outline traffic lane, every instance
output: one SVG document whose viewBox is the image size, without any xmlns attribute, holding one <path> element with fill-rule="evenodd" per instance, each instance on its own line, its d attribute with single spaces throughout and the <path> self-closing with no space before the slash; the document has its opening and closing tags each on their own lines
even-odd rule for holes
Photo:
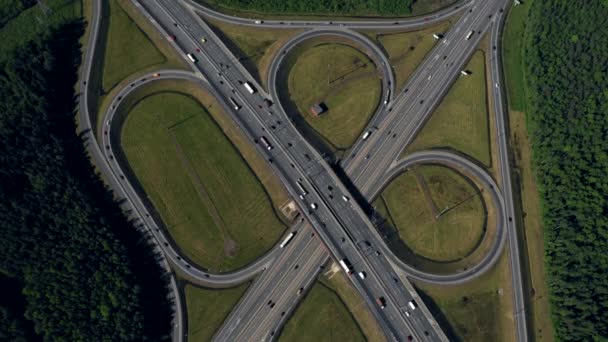
<svg viewBox="0 0 608 342">
<path fill-rule="evenodd" d="M 280 315 L 280 307 L 279 303 L 284 306 L 285 297 L 296 294 L 286 291 L 291 280 L 297 281 L 301 281 L 303 272 L 318 272 L 318 268 L 317 264 L 319 260 L 325 257 L 325 251 L 316 244 L 312 244 L 311 248 L 307 248 L 304 253 L 299 253 L 293 257 L 293 263 L 287 264 L 288 268 L 284 268 L 279 272 L 281 276 L 273 280 L 274 285 L 270 293 L 266 294 L 257 301 L 254 311 L 250 312 L 244 312 L 242 316 L 245 323 L 241 321 L 240 326 L 240 330 L 234 334 L 226 336 L 226 341 L 231 341 L 246 340 L 262 330 L 262 334 L 265 335 L 269 333 L 268 328 L 277 314 Z"/>
<path fill-rule="evenodd" d="M 282 312 L 286 314 L 287 310 L 296 297 L 304 295 L 304 290 L 298 295 L 299 290 L 294 292 L 290 288 L 290 282 L 285 281 L 276 285 L 274 290 L 273 301 L 275 307 L 269 309 L 269 311 L 266 315 L 257 317 L 255 328 L 251 333 L 243 331 L 241 337 L 247 337 L 238 339 L 243 341 L 252 340 L 260 340 L 264 337 L 274 333 L 278 327 L 277 324 L 283 317 Z M 327 259 L 327 252 L 322 248 L 316 248 L 311 254 L 307 254 L 302 258 L 298 269 L 292 269 L 284 271 L 291 273 L 290 277 L 294 282 L 303 283 L 308 279 L 308 274 L 318 274 L 320 270 L 317 265 L 323 260 Z"/>
<path fill-rule="evenodd" d="M 464 62 L 453 62 L 457 67 L 451 66 L 448 73 L 436 64 L 444 64 L 443 59 L 435 59 L 431 58 L 425 60 L 415 73 L 411 81 L 406 85 L 406 89 L 412 89 L 408 94 L 415 94 L 409 97 L 406 92 L 399 96 L 394 104 L 392 114 L 380 125 L 380 129 L 376 133 L 386 131 L 388 127 L 394 127 L 393 119 L 397 117 L 399 113 L 404 113 L 403 117 L 407 116 L 410 111 L 415 107 L 420 107 L 419 111 L 426 108 L 430 108 L 428 98 L 433 103 L 438 102 L 438 97 L 433 96 L 438 85 L 446 88 L 450 83 L 440 76 L 449 74 L 456 75 Z M 450 60 L 454 59 L 453 55 L 456 54 L 456 59 L 463 60 L 462 56 L 466 55 L 467 45 L 471 51 L 481 38 L 479 34 L 471 41 L 461 38 L 457 38 L 456 35 L 451 33 L 454 29 L 446 32 L 446 38 L 453 43 L 447 44 L 437 44 L 429 55 L 450 56 Z M 363 154 L 370 149 L 370 146 L 375 146 L 379 138 L 378 134 L 372 134 L 368 140 L 367 148 L 363 148 L 363 153 L 355 157 L 355 165 L 368 165 L 361 168 L 359 168 L 359 172 L 352 172 L 353 176 L 355 180 L 363 174 L 370 165 L 377 165 L 374 161 L 376 157 L 361 160 Z M 476 18 L 468 23 L 465 31 L 477 26 L 479 21 L 485 20 L 485 12 L 481 12 Z M 471 15 L 464 15 L 458 22 L 458 26 L 465 25 Z M 380 143 L 380 149 L 376 152 L 383 152 L 382 147 L 392 142 L 391 139 L 383 139 Z M 491 1 L 487 1 L 483 8 L 484 10 L 490 7 Z M 432 69 L 434 72 L 429 80 L 427 75 Z M 374 170 L 381 170 L 381 167 L 375 167 Z M 376 179 L 377 177 L 365 177 L 369 179 Z M 380 153 L 381 157 L 385 157 L 384 153 Z M 413 120 L 420 123 L 423 120 Z M 457 40 L 454 45 L 453 40 Z M 450 53 L 450 51 L 455 51 L 455 53 Z M 403 107 L 407 108 L 404 112 Z"/>
</svg>

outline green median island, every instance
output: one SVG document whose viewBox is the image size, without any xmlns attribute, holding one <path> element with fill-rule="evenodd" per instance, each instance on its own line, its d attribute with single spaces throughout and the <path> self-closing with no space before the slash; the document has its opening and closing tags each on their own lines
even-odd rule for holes
<svg viewBox="0 0 608 342">
<path fill-rule="evenodd" d="M 276 243 L 285 227 L 275 212 L 271 201 L 259 179 L 204 107 L 196 100 L 184 94 L 172 92 L 160 92 L 145 97 L 132 107 L 125 120 L 121 134 L 121 144 L 131 169 L 161 217 L 175 242 L 188 258 L 212 271 L 221 272 L 232 270 L 243 266 L 258 258 Z"/>
<path fill-rule="evenodd" d="M 479 161 L 487 166 L 491 166 L 491 149 L 489 136 L 490 132 L 488 119 L 487 88 L 484 53 L 478 50 L 473 56 L 438 107 L 409 146 L 404 150 L 404 155 L 417 151 L 433 148 L 450 148 L 463 153 Z"/>
<path fill-rule="evenodd" d="M 460 260 L 471 254 L 478 246 L 485 232 L 486 214 L 482 198 L 476 187 L 460 174 L 444 166 L 422 165 L 411 169 L 399 176 L 386 187 L 374 204 L 378 211 L 397 230 L 399 237 L 413 253 L 423 258 L 439 262 L 450 262 Z"/>
<path fill-rule="evenodd" d="M 188 284 L 184 286 L 188 323 L 188 341 L 195 342 L 203 342 L 210 341 L 215 333 L 220 327 L 229 314 L 232 309 L 244 294 L 250 283 L 245 283 L 234 288 L 217 290 L 218 289 L 207 289 Z"/>
<path fill-rule="evenodd" d="M 381 93 L 381 82 L 380 75 L 373 62 L 364 54 L 355 48 L 344 44 L 332 43 L 319 43 L 298 51 L 292 60 L 293 64 L 289 66 L 288 89 L 290 100 L 307 123 L 324 141 L 330 145 L 332 150 L 346 150 L 357 140 L 379 104 Z"/>
<path fill-rule="evenodd" d="M 340 298 L 338 294 L 321 282 L 316 282 L 287 323 L 280 336 L 278 341 L 293 342 L 304 342 L 313 341 L 320 342 L 347 341 L 351 342 L 360 341 L 366 341 L 365 336 L 357 324 L 354 318 Z"/>
</svg>

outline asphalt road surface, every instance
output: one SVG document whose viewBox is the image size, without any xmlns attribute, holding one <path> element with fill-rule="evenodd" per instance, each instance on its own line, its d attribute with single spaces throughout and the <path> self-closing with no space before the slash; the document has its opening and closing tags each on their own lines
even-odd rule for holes
<svg viewBox="0 0 608 342">
<path fill-rule="evenodd" d="M 440 97 L 444 94 L 448 87 L 453 81 L 455 71 L 459 71 L 458 68 L 459 62 L 461 67 L 464 62 L 470 57 L 470 52 L 466 50 L 471 50 L 470 46 L 473 45 L 473 49 L 482 35 L 477 32 L 481 31 L 481 33 L 485 32 L 488 28 L 493 19 L 489 17 L 487 18 L 489 19 L 487 24 L 483 22 L 483 16 L 487 13 L 492 13 L 505 1 L 493 1 L 479 5 L 479 9 L 475 3 L 469 4 L 471 12 L 470 18 L 466 20 L 462 19 L 456 25 L 450 32 L 455 32 L 456 35 L 461 30 L 478 25 L 483 26 L 473 35 L 475 39 L 471 38 L 468 46 L 466 42 L 458 42 L 452 50 L 447 50 L 445 56 L 450 56 L 449 60 L 453 60 L 452 65 L 446 65 L 446 70 L 442 72 L 434 72 L 429 70 L 435 65 L 431 64 L 428 64 L 429 59 L 418 69 L 414 76 L 410 79 L 412 84 L 407 85 L 412 89 L 416 89 L 417 94 L 422 94 L 423 97 L 433 98 L 435 95 L 435 102 L 431 98 L 427 103 L 427 108 L 426 112 L 430 112 L 433 107 L 438 102 Z M 325 220 L 329 221 L 333 220 L 335 226 L 333 231 L 329 229 L 329 234 L 324 236 L 324 240 L 334 244 L 334 246 L 327 246 L 332 250 L 331 252 L 335 255 L 341 255 L 338 253 L 350 254 L 354 255 L 353 259 L 357 257 L 361 258 L 361 263 L 365 263 L 366 265 L 370 265 L 370 262 L 365 260 L 361 253 L 357 253 L 357 248 L 354 243 L 358 237 L 351 235 L 349 238 L 349 242 L 353 242 L 348 246 L 340 247 L 334 238 L 333 242 L 331 234 L 337 235 L 344 234 L 348 235 L 350 232 L 343 227 L 344 223 L 340 222 L 340 213 L 335 211 L 345 210 L 342 208 L 333 208 L 334 204 L 330 202 L 332 198 L 326 198 L 329 196 L 322 196 L 321 191 L 319 188 L 327 184 L 334 184 L 337 186 L 333 189 L 340 189 L 344 193 L 348 193 L 345 188 L 341 187 L 337 180 L 328 169 L 326 165 L 320 165 L 322 166 L 314 165 L 310 166 L 305 162 L 310 162 L 313 160 L 303 160 L 297 161 L 298 157 L 296 156 L 287 156 L 286 162 L 296 161 L 297 162 L 298 170 L 295 172 L 285 172 L 286 177 L 296 177 L 304 175 L 306 178 L 306 175 L 311 176 L 318 177 L 321 179 L 318 183 L 316 179 L 306 179 L 306 185 L 309 186 L 318 192 L 314 200 L 318 200 L 318 204 L 319 208 L 316 210 L 321 210 L 320 206 L 324 204 L 325 208 L 323 208 L 325 212 L 323 213 L 317 211 L 308 213 L 307 215 L 310 220 L 318 225 L 323 224 Z M 226 91 L 216 91 L 215 95 L 224 100 L 225 103 L 229 103 L 226 98 L 233 96 L 239 100 L 241 100 L 245 106 L 250 108 L 243 108 L 241 111 L 245 109 L 249 109 L 249 112 L 253 112 L 258 115 L 258 116 L 263 113 L 255 113 L 258 110 L 250 103 L 255 103 L 258 98 L 253 94 L 246 93 L 242 88 L 237 85 L 239 80 L 248 80 L 252 83 L 251 79 L 241 66 L 237 62 L 236 64 L 233 57 L 221 43 L 216 43 L 216 47 L 209 48 L 209 51 L 205 51 L 210 44 L 203 47 L 203 54 L 207 55 L 203 58 L 207 58 L 211 65 L 211 67 L 215 67 L 215 70 L 206 70 L 203 68 L 197 68 L 200 73 L 196 73 L 199 78 L 203 75 L 208 76 L 214 76 L 215 71 L 225 74 L 219 78 L 223 77 L 226 83 L 231 86 L 230 94 Z M 291 261 L 292 260 L 298 260 L 298 256 L 308 250 L 312 255 L 318 255 L 318 259 L 311 258 L 312 262 L 303 263 L 302 269 L 306 269 L 306 272 L 299 272 L 300 275 L 293 275 L 293 281 L 286 281 L 291 284 L 297 283 L 304 284 L 305 286 L 309 285 L 311 281 L 317 273 L 313 270 L 318 269 L 318 265 L 323 263 L 327 258 L 327 253 L 316 253 L 319 249 L 318 247 L 313 249 L 310 246 L 314 244 L 318 246 L 321 244 L 309 242 L 315 240 L 311 239 L 307 243 L 303 237 L 308 234 L 299 234 L 304 232 L 310 231 L 309 227 L 304 222 L 298 228 L 298 233 L 299 239 L 294 239 L 294 241 L 289 245 L 294 247 L 290 249 L 290 253 L 285 253 Z M 408 113 L 416 112 L 423 113 L 416 116 L 400 121 L 395 118 L 391 118 L 387 115 L 386 121 L 382 118 L 382 122 L 391 122 L 391 124 L 398 123 L 396 124 L 406 125 L 405 128 L 404 133 L 399 135 L 400 139 L 396 140 L 402 140 L 409 141 L 417 131 L 419 127 L 414 126 L 414 127 L 407 125 L 408 122 L 420 125 L 424 121 L 424 117 L 429 114 L 425 112 L 425 106 L 421 106 L 416 110 L 415 105 L 410 99 L 408 103 L 408 97 L 404 92 L 400 96 L 396 97 L 396 101 L 391 105 L 391 111 L 386 111 L 389 113 L 405 113 L 407 114 L 402 116 L 415 115 Z M 203 34 L 209 34 L 210 37 L 214 38 L 212 33 L 209 32 L 207 28 L 194 18 L 194 20 L 189 22 L 192 18 L 188 19 L 189 12 L 186 15 L 173 18 L 174 22 L 179 24 L 177 28 L 182 34 L 178 39 L 180 46 L 176 46 L 179 51 L 190 51 L 194 52 L 195 49 L 202 47 L 200 43 L 197 42 L 199 38 L 195 37 L 196 33 Z M 120 178 L 121 174 L 116 174 L 116 172 L 107 166 L 107 161 L 112 159 L 106 155 L 107 159 L 101 158 L 101 150 L 94 140 L 88 146 L 97 166 L 101 165 L 103 175 L 107 178 L 110 178 L 110 182 L 113 188 L 122 189 L 124 190 L 124 188 L 128 182 Z M 385 22 L 387 21 L 375 22 L 373 23 L 374 27 L 386 27 L 390 25 L 422 25 L 437 20 L 443 20 L 445 16 L 455 13 L 464 9 L 469 10 L 466 6 L 456 5 L 440 13 L 436 13 L 429 17 L 412 20 L 403 20 L 402 23 L 396 24 L 392 23 L 392 24 Z M 511 219 L 513 210 L 512 201 L 512 196 L 510 193 L 510 181 L 508 171 L 508 157 L 506 147 L 506 137 L 503 133 L 499 139 L 499 145 L 504 146 L 504 154 L 501 147 L 501 159 L 507 163 L 507 167 L 503 162 L 501 169 L 506 176 L 501 179 L 503 183 L 508 182 L 508 187 L 503 184 L 503 188 L 508 190 L 506 196 L 508 198 L 507 203 L 507 211 Z M 371 139 L 368 139 L 368 142 L 364 145 L 361 141 L 357 147 L 353 150 L 364 149 L 365 152 L 369 151 L 373 151 L 380 155 L 382 151 L 388 151 L 387 154 L 399 154 L 395 151 L 397 143 L 385 143 L 383 144 L 381 139 L 378 139 L 376 143 L 372 143 Z M 162 19 L 160 24 L 157 22 L 158 18 L 163 18 L 162 16 L 165 15 L 165 21 L 167 17 L 171 17 L 170 12 L 184 10 L 176 3 L 164 3 L 167 8 L 158 7 L 162 13 L 157 13 L 150 18 L 155 25 L 163 31 L 163 29 L 175 29 L 170 26 L 174 23 L 168 22 L 162 22 Z M 376 284 L 372 285 L 367 288 L 363 286 L 358 286 L 355 281 L 355 285 L 361 292 L 369 294 L 369 292 L 386 291 L 387 289 L 398 295 L 401 287 L 397 286 L 387 286 L 385 281 L 384 285 L 383 282 L 382 275 L 376 274 L 374 278 Z M 87 55 L 91 55 L 90 57 L 85 58 L 85 62 L 82 79 L 87 80 L 90 72 L 90 66 L 92 62 L 92 53 L 91 52 L 94 47 L 97 33 L 98 21 L 97 15 L 93 15 L 97 20 L 92 23 L 92 30 L 93 34 L 89 37 L 89 41 L 87 45 Z M 92 130 L 93 125 L 91 125 L 86 104 L 87 102 L 87 87 L 82 85 L 81 84 L 82 93 L 85 101 L 81 101 L 81 126 L 85 129 Z M 404 317 L 396 310 L 397 312 L 388 313 L 372 309 L 372 311 L 377 318 L 380 318 L 381 322 L 385 321 L 389 324 L 397 322 L 397 326 L 402 322 Z M 254 275 L 256 274 L 270 265 L 283 264 L 279 262 L 275 263 L 273 262 L 277 256 L 279 249 L 275 248 L 264 257 L 268 259 L 268 262 L 256 262 L 255 265 L 256 272 L 247 272 Z M 302 297 L 295 294 L 296 298 L 288 298 L 291 296 L 280 296 L 276 301 L 274 308 L 284 307 L 293 308 L 298 298 Z M 361 27 L 367 23 L 363 22 L 351 23 L 348 22 L 335 24 L 321 23 L 313 23 L 307 23 L 301 24 L 307 27 L 336 26 L 334 25 L 340 26 L 339 30 L 346 26 L 350 25 L 356 27 Z M 521 325 L 519 321 L 523 321 L 524 314 L 523 313 L 523 299 L 521 305 L 516 307 L 520 308 L 518 312 L 522 313 L 518 317 L 518 333 L 519 340 L 525 340 L 527 336 L 525 329 L 525 321 Z M 266 129 L 270 129 L 268 122 L 264 122 L 263 118 L 258 117 L 256 120 L 247 120 L 247 117 L 243 122 L 250 127 L 244 128 L 250 132 L 255 132 L 257 128 L 254 126 L 261 124 L 262 126 L 266 123 Z M 504 130 L 504 118 L 502 112 L 503 105 L 500 91 L 494 91 L 494 96 L 498 98 L 501 101 L 495 101 L 496 108 L 500 109 L 500 116 L 497 111 L 496 121 L 501 123 L 503 132 Z M 302 142 L 302 146 L 298 145 L 298 150 L 295 154 L 301 153 L 310 152 L 309 156 L 320 164 L 325 164 L 314 151 L 310 151 L 310 148 L 306 142 Z M 427 80 L 430 81 L 438 75 L 444 75 L 445 79 L 444 83 L 439 81 L 438 84 L 440 85 L 438 89 L 428 89 L 433 87 L 427 84 L 425 88 L 424 78 L 428 76 Z M 509 221 L 510 225 L 508 232 L 510 241 L 511 254 L 514 254 L 513 251 L 517 252 L 517 245 L 511 242 L 515 238 L 516 242 L 516 233 L 514 224 Z M 273 322 L 280 321 L 284 321 L 289 315 L 289 311 L 285 314 L 281 314 L 286 311 L 275 310 L 280 317 L 271 318 L 266 321 L 268 322 L 267 326 L 269 330 L 272 325 L 273 327 Z M 500 76 L 500 68 L 497 54 L 495 51 L 495 55 L 492 61 L 492 76 L 496 78 L 497 81 Z M 512 264 L 513 272 L 518 275 L 519 280 L 514 279 L 513 281 L 516 288 L 516 294 L 518 288 L 517 284 L 521 285 L 521 280 L 519 277 L 519 272 L 515 272 L 519 267 L 519 263 L 514 263 L 512 259 Z M 495 24 L 492 33 L 492 42 L 497 44 L 498 38 L 499 38 L 500 26 Z M 272 141 L 273 140 L 277 142 L 277 146 L 280 146 L 281 138 L 280 134 L 269 134 L 268 139 Z M 386 168 L 376 168 L 381 175 L 376 178 L 377 183 L 381 183 L 386 176 L 381 174 L 383 169 L 386 174 L 388 167 Z M 174 258 L 171 258 L 173 262 L 177 261 L 177 265 L 183 265 L 185 261 L 174 251 Z M 362 168 L 358 165 L 366 165 L 366 163 L 359 160 L 358 162 L 346 163 L 343 165 L 354 165 L 353 170 L 357 171 L 358 168 Z M 213 61 L 218 62 L 223 59 L 227 59 L 225 62 L 226 70 L 221 70 L 222 64 L 220 64 L 218 69 L 218 64 L 213 65 Z M 371 173 L 371 171 L 367 171 L 364 167 L 359 173 L 362 179 L 372 180 L 372 178 L 364 177 L 367 172 Z M 354 210 L 356 215 L 360 215 L 363 213 L 350 201 L 351 212 Z M 209 88 L 213 90 L 221 89 L 220 85 L 214 84 L 214 80 L 211 80 Z M 124 191 L 123 196 L 128 199 L 127 204 L 135 207 L 130 196 Z M 275 275 L 276 272 L 272 272 L 268 269 L 269 272 L 262 273 L 262 277 L 268 276 L 270 278 Z M 417 328 L 425 326 L 425 322 L 418 322 L 413 319 L 415 327 Z M 380 262 L 379 264 L 380 268 L 384 268 L 390 271 L 390 265 L 389 267 L 385 261 L 384 263 Z M 209 278 L 214 277 L 217 275 L 203 274 L 194 276 L 196 277 Z M 359 228 L 363 228 L 364 231 L 368 225 L 364 218 L 363 218 Z M 167 243 L 166 238 L 163 242 L 161 235 L 157 235 L 157 239 L 159 240 L 159 246 L 161 246 L 165 243 Z M 158 5 L 156 2 L 148 1 L 141 1 L 146 5 L 150 4 L 152 6 Z M 367 189 L 380 188 L 372 184 L 365 184 Z M 370 302 L 373 298 L 373 296 L 368 296 L 368 304 L 373 308 L 375 304 Z M 294 190 L 293 179 L 291 179 L 291 189 L 294 195 L 298 195 Z M 144 218 L 146 217 L 146 213 L 136 210 L 136 212 L 140 214 L 140 217 Z M 393 157 L 390 161 L 382 160 L 386 165 L 390 165 L 394 159 Z M 378 131 L 384 131 L 385 133 L 387 124 L 382 127 L 379 127 Z M 247 307 L 246 303 L 243 300 L 239 305 L 239 307 Z M 150 227 L 154 227 L 155 223 L 151 220 L 147 223 Z M 274 113 L 275 116 L 286 117 L 283 113 Z M 299 203 L 303 208 L 311 203 L 307 202 L 305 203 Z M 267 21 L 260 25 L 275 25 Z M 385 84 L 384 91 L 390 89 L 390 85 Z M 283 176 L 283 181 L 289 185 L 289 180 Z M 351 218 L 347 207 L 346 210 L 347 219 Z M 274 166 L 278 169 L 278 157 L 276 162 L 274 162 Z M 180 325 L 181 318 L 178 317 L 176 325 Z M 94 6 L 93 11 L 99 13 L 97 6 Z M 516 298 L 524 299 L 520 290 L 520 294 Z M 242 278 L 238 281 L 245 279 L 250 279 L 251 275 Z M 293 291 L 283 291 L 282 294 L 289 292 L 294 296 Z M 279 26 L 287 24 L 278 22 L 275 24 Z M 257 331 L 267 331 L 266 326 L 261 329 Z M 446 39 L 450 38 L 451 34 L 447 32 Z M 377 132 L 373 132 L 372 137 L 378 136 Z M 466 25 L 467 20 L 471 20 L 469 26 Z M 381 241 L 377 246 L 385 246 Z M 465 50 L 460 56 L 457 52 Z M 284 150 L 285 146 L 284 145 L 282 153 L 289 154 Z M 326 233 L 320 229 L 321 236 Z M 293 288 L 293 285 L 292 288 L 287 287 L 282 290 L 288 290 Z M 145 208 L 141 202 L 139 208 Z M 256 283 L 262 283 L 262 280 L 256 280 Z M 348 228 L 353 227 L 349 221 Z M 236 120 L 242 120 L 242 117 L 237 117 Z M 275 284 L 271 281 L 268 281 L 267 284 Z M 385 76 L 385 81 L 389 79 L 389 76 Z M 388 316 L 389 317 L 382 317 L 382 313 Z M 414 101 L 419 99 L 420 95 L 414 99 Z M 441 84 L 446 85 L 442 90 Z M 86 121 L 90 121 L 88 126 L 87 128 Z M 357 152 L 357 154 L 361 159 L 361 154 Z M 193 67 L 200 66 L 199 62 L 198 65 L 193 65 Z M 237 336 L 250 336 L 245 334 Z M 463 18 L 467 17 L 466 11 Z M 255 139 L 255 134 L 250 137 Z M 438 53 L 442 51 L 436 48 Z M 362 160 L 365 160 L 371 159 L 369 157 Z M 519 254 L 515 253 L 516 259 Z M 255 306 L 260 307 L 258 302 Z M 379 116 L 378 114 L 375 117 L 376 120 Z M 354 249 L 354 251 L 347 251 L 350 249 Z M 192 268 L 190 267 L 186 267 L 182 266 L 182 268 Z M 360 241 L 370 241 L 368 240 L 357 240 Z M 449 45 L 449 41 L 444 44 Z M 201 85 L 206 82 L 201 81 Z M 238 313 L 238 308 L 234 311 Z M 418 329 L 418 333 L 423 330 Z M 281 279 L 290 278 L 288 277 L 284 277 Z M 389 325 L 388 330 L 392 329 Z M 172 12 L 176 14 L 181 12 Z M 181 45 L 183 39 L 184 45 Z M 413 298 L 413 297 L 410 292 L 410 297 Z M 411 326 L 406 323 L 405 326 Z M 405 146 L 404 142 L 401 147 Z M 280 169 L 278 174 L 281 175 Z M 268 317 L 273 315 L 267 314 Z M 179 21 L 175 19 L 179 17 Z M 257 89 L 261 89 L 258 85 Z M 402 123 L 402 122 L 406 121 L 406 124 Z M 263 130 L 260 134 L 264 134 Z M 294 139 L 291 135 L 290 139 Z M 502 16 L 499 17 L 502 21 Z M 389 83 L 394 85 L 394 82 Z M 286 143 L 283 140 L 283 145 Z M 118 191 L 119 195 L 122 192 Z M 176 311 L 181 312 L 181 309 Z M 179 306 L 179 299 L 177 302 Z M 433 339 L 431 336 L 429 340 Z M 180 13 L 184 15 L 184 12 Z M 294 25 L 300 25 L 299 23 Z M 389 75 L 393 74 L 389 72 Z M 451 76 L 452 80 L 449 80 Z M 389 140 L 388 138 L 383 140 Z M 372 147 L 368 147 L 366 146 L 374 146 Z M 289 169 L 287 166 L 285 169 Z M 354 227 L 358 227 L 356 224 Z M 309 247 L 309 250 L 305 249 Z M 283 283 L 280 280 L 279 283 Z M 249 305 L 250 308 L 253 305 Z M 179 332 L 179 329 L 175 330 Z M 285 127 L 288 128 L 292 128 L 292 127 Z M 510 204 L 510 210 L 509 207 L 509 202 Z M 288 129 L 284 131 L 289 131 Z M 372 228 L 371 230 L 375 232 Z M 457 28 L 460 27 L 460 30 Z M 290 263 L 293 264 L 293 261 Z M 455 7 L 459 6 L 459 8 Z M 466 41 L 466 39 L 462 40 Z M 450 67 L 454 66 L 454 68 Z M 215 83 L 217 83 L 216 79 Z M 298 198 L 294 196 L 294 198 Z"/>
</svg>

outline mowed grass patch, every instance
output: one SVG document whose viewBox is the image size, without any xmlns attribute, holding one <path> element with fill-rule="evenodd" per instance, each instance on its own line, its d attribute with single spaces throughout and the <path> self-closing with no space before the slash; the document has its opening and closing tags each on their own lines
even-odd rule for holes
<svg viewBox="0 0 608 342">
<path fill-rule="evenodd" d="M 398 91 L 402 89 L 409 78 L 432 48 L 438 42 L 433 37 L 433 33 L 441 33 L 446 31 L 451 24 L 451 21 L 447 21 L 435 26 L 415 31 L 409 31 L 405 32 L 401 31 L 391 32 L 393 31 L 378 32 L 364 31 L 365 34 L 377 43 L 382 46 L 388 57 L 395 74 L 395 86 Z"/>
<path fill-rule="evenodd" d="M 526 111 L 526 91 L 525 72 L 523 54 L 523 50 L 528 12 L 533 0 L 528 1 L 523 1 L 521 5 L 515 6 L 511 6 L 509 12 L 506 22 L 504 32 L 502 37 L 504 72 L 508 95 L 509 107 L 515 111 Z"/>
<path fill-rule="evenodd" d="M 367 341 L 385 341 L 384 335 L 380 327 L 363 299 L 343 273 L 338 268 L 338 272 L 333 273 L 329 276 L 325 275 L 320 277 L 320 282 L 335 292 L 344 304 L 355 320 L 365 336 Z"/>
<path fill-rule="evenodd" d="M 295 342 L 300 341 L 304 342 L 313 341 L 320 342 L 347 341 L 351 342 L 358 341 L 366 341 L 365 337 L 351 314 L 335 292 L 321 283 L 317 281 L 311 289 L 288 322 L 279 337 L 279 341 L 284 341 Z"/>
<path fill-rule="evenodd" d="M 381 197 L 373 204 L 377 207 L 381 206 L 379 201 L 383 202 L 389 217 L 395 225 L 400 237 L 413 252 L 425 258 L 437 261 L 454 261 L 465 257 L 474 251 L 483 237 L 486 219 L 483 203 L 477 189 L 462 176 L 451 169 L 440 166 L 419 166 L 399 176 L 381 193 Z"/>
<path fill-rule="evenodd" d="M 249 282 L 234 288 L 218 290 L 214 289 L 206 289 L 187 284 L 184 288 L 188 322 L 188 341 L 195 342 L 203 342 L 210 341 L 215 333 L 229 314 L 232 309 L 248 288 Z"/>
<path fill-rule="evenodd" d="M 477 278 L 464 284 L 455 286 L 433 285 L 415 282 L 415 285 L 424 301 L 445 331 L 454 335 L 450 340 L 466 342 L 484 342 L 488 341 L 503 342 L 515 342 L 515 329 L 513 317 L 512 293 L 509 264 L 506 250 L 494 268 Z"/>
<path fill-rule="evenodd" d="M 210 26 L 222 39 L 240 61 L 264 87 L 267 87 L 268 69 L 274 57 L 281 47 L 295 34 L 302 31 L 294 29 L 293 30 L 262 28 L 258 28 L 247 26 L 235 25 L 203 17 L 203 18 Z"/>
<path fill-rule="evenodd" d="M 214 271 L 228 271 L 243 266 L 259 257 L 276 242 L 284 228 L 283 224 L 276 216 L 268 197 L 259 181 L 234 147 L 202 106 L 192 98 L 178 93 L 158 93 L 145 98 L 133 107 L 125 121 L 122 133 L 122 146 L 130 166 L 158 211 L 176 243 L 190 259 Z"/>
<path fill-rule="evenodd" d="M 455 149 L 479 161 L 490 168 L 491 164 L 486 81 L 485 68 L 485 59 L 483 51 L 477 51 L 466 66 L 466 70 L 472 71 L 470 75 L 459 77 L 453 86 L 410 145 L 405 149 L 405 154 L 417 151 L 440 147 Z"/>
<path fill-rule="evenodd" d="M 379 102 L 381 93 L 381 80 L 374 64 L 368 57 L 356 49 L 347 45 L 330 43 L 312 46 L 304 51 L 299 55 L 289 71 L 288 84 L 289 96 L 307 123 L 337 150 L 344 150 L 350 147 L 356 140 L 373 114 Z M 314 104 L 323 102 L 329 109 L 319 117 L 313 116 L 310 112 L 310 107 Z"/>
<path fill-rule="evenodd" d="M 122 8 L 118 1 L 114 0 L 110 0 L 108 3 L 110 11 L 108 29 L 103 68 L 102 85 L 103 92 L 106 93 L 115 86 L 123 79 L 137 71 L 146 67 L 163 63 L 166 60 L 162 53 L 156 48 L 144 33 Z"/>
</svg>

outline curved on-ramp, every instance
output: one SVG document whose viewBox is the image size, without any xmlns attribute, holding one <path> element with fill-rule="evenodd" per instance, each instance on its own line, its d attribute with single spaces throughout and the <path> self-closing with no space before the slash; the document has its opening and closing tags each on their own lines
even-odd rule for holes
<svg viewBox="0 0 608 342">
<path fill-rule="evenodd" d="M 126 85 L 116 94 L 107 111 L 103 114 L 102 143 L 105 148 L 104 154 L 110 166 L 121 178 L 125 190 L 138 208 L 138 213 L 142 214 L 152 232 L 160 243 L 159 246 L 173 265 L 179 269 L 192 283 L 211 288 L 223 288 L 232 287 L 249 280 L 267 268 L 269 263 L 273 261 L 279 248 L 278 244 L 255 261 L 238 270 L 222 273 L 215 273 L 209 272 L 184 256 L 180 251 L 161 222 L 157 222 L 154 207 L 147 199 L 146 195 L 133 186 L 137 181 L 130 180 L 129 166 L 124 164 L 128 161 L 117 157 L 116 151 L 120 151 L 119 138 L 122 120 L 116 120 L 115 116 L 119 110 L 122 103 L 135 91 L 152 83 L 164 80 L 182 80 L 194 83 L 216 97 L 224 110 L 230 110 L 205 80 L 191 72 L 180 70 L 158 70 L 139 77 Z"/>
<path fill-rule="evenodd" d="M 388 28 L 399 29 L 411 29 L 426 25 L 437 23 L 463 10 L 471 4 L 474 0 L 460 0 L 449 6 L 439 10 L 419 16 L 402 18 L 363 18 L 359 20 L 334 20 L 330 19 L 322 20 L 291 20 L 288 18 L 281 20 L 261 20 L 228 15 L 204 6 L 193 0 L 182 0 L 195 10 L 204 15 L 223 22 L 239 25 L 283 29 L 302 28 L 318 27 L 327 28 L 340 27 L 344 26 L 352 28 L 365 29 L 384 29 Z"/>
<path fill-rule="evenodd" d="M 398 161 L 384 174 L 382 186 L 374 192 L 371 198 L 375 198 L 389 183 L 407 169 L 415 165 L 424 164 L 440 164 L 466 174 L 481 184 L 489 195 L 496 212 L 496 236 L 488 252 L 481 261 L 461 272 L 440 275 L 426 272 L 408 265 L 400 259 L 390 250 L 386 244 L 382 244 L 382 248 L 394 264 L 411 277 L 424 282 L 438 284 L 459 284 L 472 280 L 490 269 L 496 262 L 500 256 L 507 236 L 504 207 L 504 198 L 492 176 L 472 161 L 454 153 L 442 150 L 430 150 L 413 153 Z"/>
</svg>

